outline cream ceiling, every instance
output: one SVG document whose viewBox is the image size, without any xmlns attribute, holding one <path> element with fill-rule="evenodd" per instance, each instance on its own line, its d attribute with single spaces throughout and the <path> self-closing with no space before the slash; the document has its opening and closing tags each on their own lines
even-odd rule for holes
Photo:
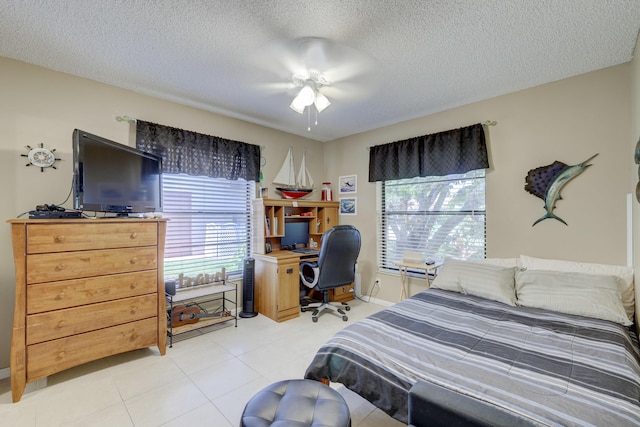
<svg viewBox="0 0 640 427">
<path fill-rule="evenodd" d="M 252 1 L 230 0 L 3 0 L 0 4 L 0 55 L 244 120 L 321 141 L 327 141 L 500 95 L 630 61 L 640 26 L 640 0 L 315 0 L 272 0 Z M 291 82 L 293 73 L 320 71 L 333 83 L 324 91 L 333 104 L 318 116 L 319 123 L 307 132 L 307 117 L 288 108 L 296 93 Z M 134 114 L 123 107 L 122 114 Z"/>
</svg>

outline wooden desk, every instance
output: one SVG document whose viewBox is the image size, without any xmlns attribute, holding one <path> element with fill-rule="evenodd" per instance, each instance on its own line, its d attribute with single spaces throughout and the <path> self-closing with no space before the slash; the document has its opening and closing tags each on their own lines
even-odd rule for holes
<svg viewBox="0 0 640 427">
<path fill-rule="evenodd" d="M 258 312 L 278 322 L 284 321 L 300 316 L 299 266 L 300 262 L 300 255 L 291 251 L 275 251 L 267 255 L 253 254 L 255 261 L 255 303 Z"/>
<path fill-rule="evenodd" d="M 267 254 L 252 254 L 255 260 L 255 304 L 258 312 L 278 322 L 285 321 L 300 316 L 300 283 L 299 266 L 301 261 L 317 261 L 317 255 L 307 255 L 286 250 L 278 250 Z M 345 302 L 353 300 L 353 284 L 330 290 L 329 295 L 330 301 Z"/>
<path fill-rule="evenodd" d="M 407 275 L 409 270 L 424 270 L 427 282 L 428 287 L 432 286 L 429 277 L 429 272 L 434 270 L 434 277 L 439 266 L 438 264 L 429 264 L 414 262 L 408 262 L 401 260 L 397 261 L 393 261 L 393 264 L 397 266 L 399 270 L 401 281 L 401 294 L 400 299 L 402 300 L 408 297 L 406 288 L 407 280 Z"/>
</svg>

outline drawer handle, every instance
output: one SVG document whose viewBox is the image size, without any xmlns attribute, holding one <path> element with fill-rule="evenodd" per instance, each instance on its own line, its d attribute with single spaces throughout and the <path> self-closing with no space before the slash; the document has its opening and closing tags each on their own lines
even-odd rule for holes
<svg viewBox="0 0 640 427">
<path fill-rule="evenodd" d="M 132 290 L 137 288 L 138 286 L 137 282 L 132 282 L 130 285 L 130 289 L 132 289 Z"/>
<path fill-rule="evenodd" d="M 62 328 L 66 325 L 66 321 L 62 320 L 60 320 L 57 325 L 56 327 L 58 328 Z"/>
<path fill-rule="evenodd" d="M 137 306 L 132 306 L 130 310 L 130 314 L 135 314 L 138 310 Z"/>
<path fill-rule="evenodd" d="M 63 243 L 65 240 L 65 236 L 63 235 L 59 236 L 55 236 L 54 238 L 54 242 L 57 243 Z"/>
<path fill-rule="evenodd" d="M 131 339 L 134 340 L 138 339 L 139 335 L 137 332 L 133 332 L 131 335 Z"/>
<path fill-rule="evenodd" d="M 133 232 L 130 234 L 130 238 L 133 239 L 137 238 L 138 234 L 137 232 Z"/>
<path fill-rule="evenodd" d="M 137 257 L 134 257 L 130 259 L 130 264 L 132 264 L 132 265 L 137 263 L 138 261 Z"/>
<path fill-rule="evenodd" d="M 54 299 L 59 301 L 60 300 L 64 299 L 65 295 L 65 291 L 62 291 L 56 295 Z"/>
<path fill-rule="evenodd" d="M 287 274 L 291 274 L 293 273 L 293 269 L 291 268 L 287 269 L 286 272 Z"/>
<path fill-rule="evenodd" d="M 62 359 L 66 357 L 66 355 L 65 350 L 64 352 L 63 350 L 58 353 L 58 359 Z"/>
<path fill-rule="evenodd" d="M 65 269 L 65 264 L 63 263 L 61 263 L 59 264 L 55 267 L 56 272 L 57 271 L 61 271 Z"/>
</svg>

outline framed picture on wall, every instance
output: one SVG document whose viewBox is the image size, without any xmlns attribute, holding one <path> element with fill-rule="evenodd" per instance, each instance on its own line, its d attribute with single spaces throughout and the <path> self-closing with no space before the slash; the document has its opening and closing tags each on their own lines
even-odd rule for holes
<svg viewBox="0 0 640 427">
<path fill-rule="evenodd" d="M 357 175 L 349 175 L 345 176 L 340 176 L 338 186 L 339 184 L 339 194 L 349 194 L 357 192 Z"/>
<path fill-rule="evenodd" d="M 348 198 L 340 198 L 339 201 L 340 211 L 338 212 L 342 215 L 356 215 L 357 209 L 357 197 L 350 197 Z"/>
</svg>

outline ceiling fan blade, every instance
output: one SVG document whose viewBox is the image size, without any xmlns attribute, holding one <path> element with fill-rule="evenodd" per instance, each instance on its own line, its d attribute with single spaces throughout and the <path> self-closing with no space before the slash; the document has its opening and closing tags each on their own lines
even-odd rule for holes
<svg viewBox="0 0 640 427">
<path fill-rule="evenodd" d="M 295 51 L 290 41 L 279 41 L 266 46 L 254 55 L 253 62 L 256 68 L 272 74 L 282 81 L 291 81 L 291 76 L 306 72 L 306 68 L 300 56 Z"/>
<path fill-rule="evenodd" d="M 265 93 L 286 93 L 295 89 L 295 86 L 290 82 L 269 82 L 265 83 L 257 83 L 252 86 L 261 91 Z"/>
<path fill-rule="evenodd" d="M 353 60 L 349 62 L 344 62 L 340 64 L 337 64 L 323 72 L 323 75 L 331 82 L 337 83 L 349 80 L 367 73 L 373 69 L 373 60 L 361 59 L 357 61 Z"/>
<path fill-rule="evenodd" d="M 326 39 L 311 37 L 306 37 L 308 38 L 299 39 L 299 50 L 302 61 L 310 71 L 316 71 L 322 73 L 328 68 L 332 66 L 329 61 L 326 51 L 330 49 L 330 42 Z"/>
<path fill-rule="evenodd" d="M 375 85 L 365 85 L 354 83 L 341 82 L 341 83 L 335 85 L 323 87 L 321 91 L 327 97 L 331 100 L 347 100 L 356 101 L 368 98 L 375 90 Z"/>
</svg>

